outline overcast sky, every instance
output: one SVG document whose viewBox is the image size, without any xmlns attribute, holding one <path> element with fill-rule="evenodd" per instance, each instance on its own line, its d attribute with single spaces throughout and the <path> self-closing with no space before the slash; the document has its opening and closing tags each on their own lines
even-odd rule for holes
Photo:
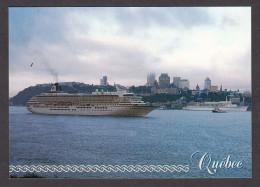
<svg viewBox="0 0 260 187">
<path fill-rule="evenodd" d="M 178 7 L 146 8 L 93 8 L 23 8 L 9 8 L 9 96 L 12 97 L 25 88 L 33 85 L 58 81 L 62 82 L 73 81 L 89 84 L 99 84 L 103 75 L 108 76 L 108 82 L 112 84 L 116 83 L 128 86 L 134 85 L 138 86 L 146 83 L 147 73 L 156 72 L 156 80 L 161 73 L 168 73 L 170 77 L 178 76 L 189 80 L 191 90 L 198 84 L 203 89 L 206 77 L 210 78 L 213 86 L 223 84 L 223 88 L 232 89 L 251 90 L 251 8 L 247 7 L 185 8 Z"/>
</svg>

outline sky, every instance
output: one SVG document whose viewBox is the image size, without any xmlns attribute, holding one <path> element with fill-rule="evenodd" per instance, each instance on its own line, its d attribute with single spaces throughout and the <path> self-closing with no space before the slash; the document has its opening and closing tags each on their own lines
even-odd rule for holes
<svg viewBox="0 0 260 187">
<path fill-rule="evenodd" d="M 203 89 L 205 78 L 210 77 L 212 85 L 220 85 L 229 90 L 251 90 L 251 7 L 133 7 L 22 7 L 11 7 L 9 11 L 9 97 L 13 97 L 20 91 L 28 87 L 38 84 L 60 82 L 82 82 L 88 84 L 99 84 L 102 77 L 106 74 L 109 84 L 119 84 L 127 86 L 138 86 L 145 85 L 147 81 L 147 74 L 154 72 L 157 80 L 161 73 L 168 73 L 172 83 L 173 77 L 178 76 L 184 79 L 188 79 L 190 83 L 190 89 L 195 89 L 197 84 Z"/>
</svg>

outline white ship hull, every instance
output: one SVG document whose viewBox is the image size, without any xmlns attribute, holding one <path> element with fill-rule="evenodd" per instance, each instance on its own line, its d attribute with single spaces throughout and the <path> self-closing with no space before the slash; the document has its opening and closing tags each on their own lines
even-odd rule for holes
<svg viewBox="0 0 260 187">
<path fill-rule="evenodd" d="M 122 116 L 141 117 L 145 117 L 146 115 L 157 107 L 153 106 L 117 106 L 119 107 L 111 106 L 112 107 L 107 106 L 107 108 L 103 110 L 101 109 L 95 109 L 95 107 L 84 108 L 80 108 L 76 106 L 71 106 L 64 108 L 56 108 L 38 107 L 34 107 L 31 106 L 27 107 L 27 110 L 33 113 L 44 114 L 68 115 L 75 115 L 96 116 Z"/>
<path fill-rule="evenodd" d="M 188 110 L 203 111 L 211 111 L 216 107 L 212 106 L 213 107 L 209 106 L 186 106 L 188 107 L 184 107 L 183 110 Z M 247 108 L 249 107 L 245 106 L 237 106 L 233 107 L 217 107 L 221 110 L 228 111 L 247 111 Z"/>
<path fill-rule="evenodd" d="M 148 113 L 158 107 L 156 106 L 148 106 L 142 101 L 140 96 L 136 96 L 132 93 L 128 93 L 128 92 L 117 89 L 117 92 L 103 92 L 103 90 L 100 92 L 97 90 L 91 94 L 71 94 L 65 93 L 61 91 L 61 87 L 56 82 L 51 90 L 51 91 L 37 95 L 31 98 L 27 103 L 27 108 L 30 112 L 39 114 L 74 115 L 99 116 L 128 116 L 145 117 Z"/>
</svg>

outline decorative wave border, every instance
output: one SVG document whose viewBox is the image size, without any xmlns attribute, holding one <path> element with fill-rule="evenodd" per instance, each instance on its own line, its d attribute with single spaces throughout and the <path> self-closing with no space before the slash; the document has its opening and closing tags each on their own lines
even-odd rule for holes
<svg viewBox="0 0 260 187">
<path fill-rule="evenodd" d="M 120 165 L 88 165 L 22 165 L 10 165 L 9 168 L 9 172 L 62 172 L 188 172 L 189 170 L 189 165 Z"/>
</svg>

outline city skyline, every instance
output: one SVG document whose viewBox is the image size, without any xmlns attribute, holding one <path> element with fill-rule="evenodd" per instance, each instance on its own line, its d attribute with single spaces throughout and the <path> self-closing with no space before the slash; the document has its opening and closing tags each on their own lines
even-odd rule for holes
<svg viewBox="0 0 260 187">
<path fill-rule="evenodd" d="M 182 81 L 187 82 L 188 80 L 188 85 L 189 85 L 190 80 L 180 77 L 173 77 L 173 80 L 169 79 L 169 83 L 167 87 L 163 88 L 159 86 L 161 85 L 158 83 L 159 79 L 159 77 L 157 80 L 155 76 L 155 81 L 153 85 L 148 85 L 147 82 L 141 85 L 132 85 L 128 86 L 120 84 L 115 83 L 117 82 L 111 83 L 109 84 L 108 78 L 107 76 L 103 76 L 102 80 L 101 78 L 99 84 L 95 84 L 83 82 L 71 81 L 66 81 L 58 82 L 60 86 L 61 85 L 65 85 L 73 83 L 83 84 L 97 86 L 121 86 L 128 89 L 133 86 L 137 87 L 141 86 L 150 87 L 156 87 L 157 84 L 159 90 L 160 89 L 164 89 L 172 87 L 172 83 L 173 84 L 175 88 L 184 89 L 185 87 L 182 87 L 181 83 Z M 220 91 L 224 90 L 229 91 L 239 91 L 237 90 L 244 92 L 250 92 L 252 91 L 248 89 L 242 90 L 238 88 L 233 90 L 225 88 L 225 86 L 222 90 L 223 85 L 222 84 L 218 85 L 212 85 L 209 77 L 206 77 L 206 78 L 203 83 L 197 83 L 195 87 L 196 88 L 191 88 L 188 86 L 186 87 L 187 88 L 190 90 L 196 91 L 199 87 L 199 91 Z M 31 86 L 44 85 L 51 85 L 55 83 L 56 82 L 51 82 L 47 83 L 43 83 L 34 85 Z M 177 84 L 174 82 L 174 78 L 179 78 L 179 84 Z M 206 83 L 209 78 L 210 82 L 210 87 L 206 86 L 209 83 Z M 147 80 L 149 75 L 150 75 L 155 73 L 151 73 L 147 75 Z M 167 74 L 168 76 L 168 73 L 160 73 L 163 74 Z M 104 82 L 104 78 L 106 79 Z M 201 84 L 201 88 L 200 86 Z M 204 89 L 203 87 L 204 85 Z"/>
<path fill-rule="evenodd" d="M 229 90 L 251 90 L 251 7 L 230 7 L 202 8 L 198 7 L 190 8 L 177 8 L 171 7 L 163 8 L 108 8 L 36 8 L 9 8 L 9 96 L 13 96 L 26 87 L 48 82 L 69 82 L 73 81 L 99 85 L 101 77 L 105 75 L 109 78 L 109 83 L 116 83 L 128 86 L 140 86 L 145 84 L 149 73 L 155 72 L 157 81 L 161 72 L 168 73 L 172 81 L 172 77 L 181 77 L 190 81 L 190 88 L 194 90 L 197 84 L 203 89 L 205 77 L 210 77 L 213 85 L 220 85 Z"/>
</svg>

